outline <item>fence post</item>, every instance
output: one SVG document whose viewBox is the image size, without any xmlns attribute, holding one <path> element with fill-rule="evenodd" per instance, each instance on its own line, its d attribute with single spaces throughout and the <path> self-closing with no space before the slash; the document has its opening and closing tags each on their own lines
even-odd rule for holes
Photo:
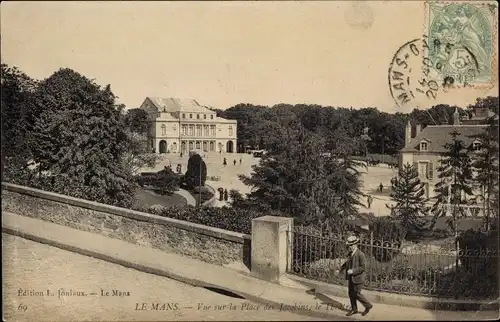
<svg viewBox="0 0 500 322">
<path fill-rule="evenodd" d="M 291 266 L 291 256 L 286 256 L 293 254 L 292 244 L 293 236 L 292 232 L 293 222 L 293 218 L 269 216 L 263 216 L 252 220 L 251 260 L 251 274 L 256 277 L 272 282 L 278 282 L 280 277 L 286 273 L 286 268 Z"/>
</svg>

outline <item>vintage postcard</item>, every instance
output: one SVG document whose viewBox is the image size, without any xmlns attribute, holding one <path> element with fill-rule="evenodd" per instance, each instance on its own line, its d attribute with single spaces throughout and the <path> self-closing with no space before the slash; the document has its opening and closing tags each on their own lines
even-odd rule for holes
<svg viewBox="0 0 500 322">
<path fill-rule="evenodd" d="M 486 320 L 499 318 L 499 276 L 498 3 L 494 1 L 4 1 L 1 5 L 1 116 L 3 321 L 177 321 Z"/>
</svg>

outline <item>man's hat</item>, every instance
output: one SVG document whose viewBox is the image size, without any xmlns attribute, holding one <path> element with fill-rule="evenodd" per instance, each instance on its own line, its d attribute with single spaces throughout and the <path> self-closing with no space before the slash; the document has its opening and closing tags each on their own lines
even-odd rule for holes
<svg viewBox="0 0 500 322">
<path fill-rule="evenodd" d="M 359 239 L 355 236 L 351 236 L 347 238 L 346 245 L 351 246 L 349 245 L 353 245 L 359 243 Z"/>
</svg>

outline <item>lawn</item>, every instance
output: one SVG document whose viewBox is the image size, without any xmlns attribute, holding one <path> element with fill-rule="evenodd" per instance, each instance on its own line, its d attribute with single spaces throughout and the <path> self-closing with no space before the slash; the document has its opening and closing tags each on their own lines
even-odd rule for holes
<svg viewBox="0 0 500 322">
<path fill-rule="evenodd" d="M 187 204 L 186 199 L 181 196 L 177 194 L 167 195 L 160 195 L 153 192 L 149 190 L 142 189 L 138 189 L 135 195 L 136 201 L 134 208 L 137 209 L 148 208 L 154 205 L 159 205 L 167 207 L 179 206 L 183 206 Z"/>
</svg>

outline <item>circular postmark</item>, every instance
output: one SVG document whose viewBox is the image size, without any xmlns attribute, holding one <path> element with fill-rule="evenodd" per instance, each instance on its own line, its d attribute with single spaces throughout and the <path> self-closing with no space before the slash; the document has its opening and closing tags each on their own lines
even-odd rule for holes
<svg viewBox="0 0 500 322">
<path fill-rule="evenodd" d="M 388 79 L 390 91 L 391 95 L 399 107 L 410 105 L 417 107 L 422 100 L 435 100 L 438 94 L 439 90 L 445 82 L 439 83 L 438 78 L 434 69 L 432 60 L 428 56 L 429 47 L 426 36 L 409 41 L 398 49 L 393 57 L 389 68 Z M 450 84 L 450 78 L 446 81 Z"/>
</svg>

